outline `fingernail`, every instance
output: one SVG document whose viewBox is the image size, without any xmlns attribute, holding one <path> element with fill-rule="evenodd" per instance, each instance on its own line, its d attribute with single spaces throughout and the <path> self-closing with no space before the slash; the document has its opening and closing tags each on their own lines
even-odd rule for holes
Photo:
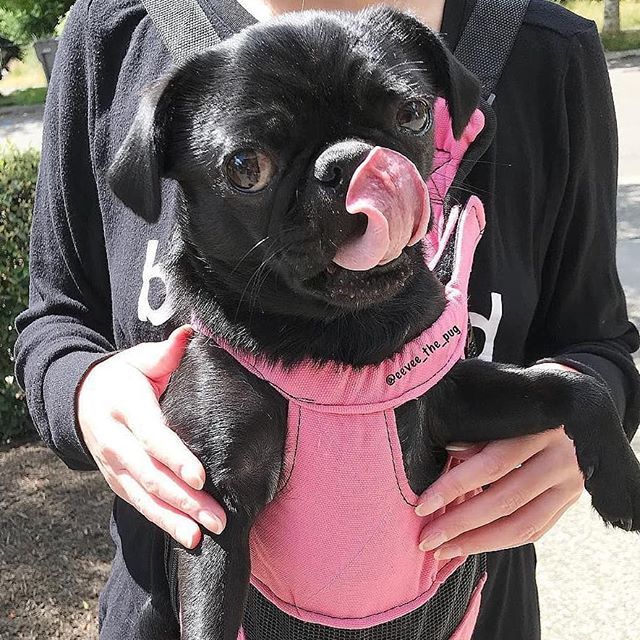
<svg viewBox="0 0 640 640">
<path fill-rule="evenodd" d="M 220 534 L 223 530 L 223 525 L 219 518 L 212 513 L 207 511 L 200 511 L 198 515 L 197 519 L 210 531 L 216 534 Z"/>
<path fill-rule="evenodd" d="M 202 476 L 197 468 L 193 468 L 186 465 L 181 468 L 181 476 L 183 480 L 193 488 L 197 490 L 201 490 L 204 485 L 204 480 Z"/>
<path fill-rule="evenodd" d="M 447 541 L 447 537 L 444 533 L 440 532 L 436 532 L 429 534 L 422 539 L 418 548 L 422 551 L 428 551 L 438 547 L 443 544 Z"/>
<path fill-rule="evenodd" d="M 472 448 L 474 445 L 471 443 L 451 443 L 445 446 L 446 451 L 451 451 L 458 452 L 465 451 Z"/>
<path fill-rule="evenodd" d="M 445 506 L 444 497 L 440 494 L 429 494 L 415 509 L 415 511 L 418 516 L 426 516 Z"/>
<path fill-rule="evenodd" d="M 194 535 L 193 528 L 188 524 L 178 524 L 176 528 L 176 538 L 181 544 L 187 548 L 192 548 L 195 546 L 194 541 Z"/>
<path fill-rule="evenodd" d="M 434 557 L 438 560 L 444 560 L 453 558 L 458 557 L 463 555 L 462 548 L 453 546 L 447 548 L 446 546 L 439 549 L 434 552 Z"/>
</svg>

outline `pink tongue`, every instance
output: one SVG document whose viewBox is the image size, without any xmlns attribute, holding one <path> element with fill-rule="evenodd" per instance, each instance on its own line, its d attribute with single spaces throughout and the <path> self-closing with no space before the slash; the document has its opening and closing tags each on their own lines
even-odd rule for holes
<svg viewBox="0 0 640 640">
<path fill-rule="evenodd" d="M 426 233 L 429 220 L 429 203 L 427 187 L 414 164 L 403 155 L 387 148 L 375 147 L 353 174 L 346 197 L 346 210 L 350 213 L 364 213 L 367 217 L 367 226 L 364 235 L 348 241 L 339 248 L 333 261 L 340 266 L 350 270 L 363 271 L 390 262 L 399 256 L 404 248 L 420 241 Z"/>
</svg>

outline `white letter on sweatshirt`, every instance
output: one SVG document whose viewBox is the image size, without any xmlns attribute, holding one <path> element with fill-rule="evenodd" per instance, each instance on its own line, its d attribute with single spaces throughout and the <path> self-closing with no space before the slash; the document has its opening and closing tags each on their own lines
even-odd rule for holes
<svg viewBox="0 0 640 640">
<path fill-rule="evenodd" d="M 158 240 L 149 240 L 147 246 L 146 257 L 142 273 L 143 282 L 138 301 L 138 317 L 142 322 L 147 321 L 156 327 L 163 324 L 172 316 L 173 311 L 169 297 L 166 276 L 160 263 L 154 264 L 158 246 Z M 155 278 L 159 279 L 164 285 L 166 294 L 163 303 L 156 309 L 152 308 L 149 302 L 150 281 Z"/>
<path fill-rule="evenodd" d="M 485 336 L 484 348 L 478 357 L 483 360 L 492 361 L 495 341 L 497 333 L 502 316 L 502 295 L 493 291 L 491 294 L 491 311 L 488 319 L 482 315 L 474 312 L 469 313 L 471 323 L 473 327 L 482 330 Z"/>
</svg>

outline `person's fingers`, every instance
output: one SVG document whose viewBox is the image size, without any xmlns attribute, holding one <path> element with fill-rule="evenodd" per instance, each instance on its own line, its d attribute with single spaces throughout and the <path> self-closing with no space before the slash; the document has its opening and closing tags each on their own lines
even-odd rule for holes
<svg viewBox="0 0 640 640">
<path fill-rule="evenodd" d="M 465 460 L 439 477 L 423 494 L 415 511 L 420 516 L 428 515 L 470 492 L 474 491 L 481 487 L 492 483 L 503 477 L 539 451 L 545 446 L 546 440 L 538 436 L 527 436 L 488 443 L 482 450 L 467 460 Z"/>
<path fill-rule="evenodd" d="M 568 483 L 550 489 L 511 515 L 461 535 L 437 549 L 434 553 L 436 559 L 442 560 L 460 556 L 515 547 L 539 540 L 543 533 L 549 530 L 565 510 L 576 500 L 574 487 Z"/>
<path fill-rule="evenodd" d="M 132 381 L 127 391 L 128 396 L 121 399 L 122 409 L 114 416 L 126 424 L 148 454 L 167 467 L 175 474 L 196 490 L 203 489 L 205 478 L 205 471 L 203 465 L 181 440 L 176 433 L 167 426 L 154 392 L 144 379 Z"/>
<path fill-rule="evenodd" d="M 142 343 L 131 348 L 122 353 L 123 358 L 147 377 L 153 385 L 157 398 L 164 392 L 170 376 L 177 368 L 183 356 L 187 345 L 193 333 L 193 328 L 189 325 L 183 325 L 172 332 L 166 340 L 152 343 Z"/>
<path fill-rule="evenodd" d="M 226 514 L 220 505 L 209 495 L 203 491 L 197 491 L 185 484 L 166 467 L 150 457 L 142 448 L 131 432 L 126 429 L 116 430 L 112 439 L 111 449 L 103 456 L 114 474 L 127 473 L 144 489 L 172 507 L 196 520 L 209 530 L 217 534 L 221 533 L 226 523 Z"/>
<path fill-rule="evenodd" d="M 486 443 L 479 443 L 458 442 L 447 444 L 445 448 L 451 457 L 461 460 L 466 460 L 478 453 L 486 446 Z"/>
<path fill-rule="evenodd" d="M 567 502 L 567 504 L 558 511 L 540 531 L 538 535 L 538 539 L 542 538 L 548 531 L 550 531 L 566 512 L 568 510 L 579 500 L 580 494 L 577 495 L 577 496 Z"/>
<path fill-rule="evenodd" d="M 550 488 L 569 478 L 574 471 L 571 467 L 564 464 L 556 449 L 551 448 L 542 451 L 531 458 L 523 465 L 497 481 L 482 493 L 448 509 L 445 513 L 435 518 L 426 525 L 421 534 L 420 549 L 424 551 L 434 549 L 468 531 L 472 531 L 515 512 Z"/>
<path fill-rule="evenodd" d="M 201 538 L 201 532 L 197 523 L 190 518 L 146 491 L 126 472 L 122 472 L 117 475 L 113 475 L 109 484 L 116 494 L 128 502 L 150 521 L 155 524 L 184 546 L 190 549 L 196 547 Z"/>
<path fill-rule="evenodd" d="M 577 370 L 567 365 L 556 362 L 546 362 L 544 363 L 535 363 L 528 368 L 533 369 L 539 369 L 567 371 L 567 372 L 583 374 Z"/>
</svg>

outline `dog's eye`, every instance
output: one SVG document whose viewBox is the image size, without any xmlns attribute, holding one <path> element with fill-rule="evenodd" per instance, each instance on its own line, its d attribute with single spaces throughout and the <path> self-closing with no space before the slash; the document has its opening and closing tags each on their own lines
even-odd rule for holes
<svg viewBox="0 0 640 640">
<path fill-rule="evenodd" d="M 275 167 L 273 162 L 267 154 L 261 151 L 252 149 L 243 149 L 235 152 L 228 157 L 225 167 L 227 177 L 232 186 L 242 191 L 255 192 L 259 191 L 267 186 L 275 172 Z"/>
<path fill-rule="evenodd" d="M 413 133 L 422 133 L 426 131 L 431 127 L 432 121 L 432 112 L 430 106 L 423 100 L 413 99 L 405 102 L 401 105 L 397 113 L 396 119 L 399 127 L 404 130 Z"/>
</svg>

